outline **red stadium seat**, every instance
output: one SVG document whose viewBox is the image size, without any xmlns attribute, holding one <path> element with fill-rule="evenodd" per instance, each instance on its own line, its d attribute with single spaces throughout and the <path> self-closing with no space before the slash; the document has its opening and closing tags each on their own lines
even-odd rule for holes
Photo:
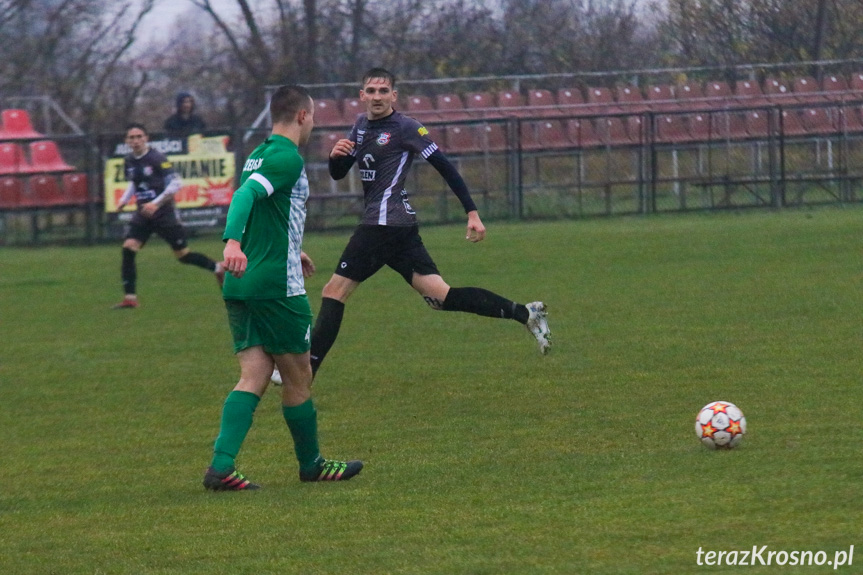
<svg viewBox="0 0 863 575">
<path fill-rule="evenodd" d="M 733 140 L 746 138 L 748 136 L 744 116 L 739 112 L 729 111 L 724 111 L 711 114 L 711 127 L 715 138 L 726 140 Z"/>
<path fill-rule="evenodd" d="M 735 91 L 735 99 L 737 104 L 741 106 L 762 106 L 767 104 L 768 102 L 760 86 L 756 81 L 744 80 L 736 82 Z"/>
<path fill-rule="evenodd" d="M 49 140 L 33 142 L 29 144 L 32 171 L 37 172 L 68 171 L 76 169 L 64 161 L 57 146 L 56 142 Z"/>
<path fill-rule="evenodd" d="M 690 108 L 703 108 L 707 105 L 704 101 L 705 96 L 703 88 L 700 82 L 688 82 L 676 88 L 675 92 L 678 102 L 681 107 Z"/>
<path fill-rule="evenodd" d="M 422 123 L 440 120 L 440 116 L 434 106 L 430 97 L 423 95 L 415 95 L 404 99 L 406 114 L 416 119 Z"/>
<path fill-rule="evenodd" d="M 630 145 L 636 142 L 634 138 L 630 135 L 627 124 L 622 117 L 615 117 L 596 118 L 595 124 L 601 142 L 609 146 L 617 146 Z"/>
<path fill-rule="evenodd" d="M 837 123 L 832 120 L 827 108 L 822 107 L 804 109 L 801 114 L 801 121 L 807 133 L 812 134 L 835 134 L 837 131 Z"/>
<path fill-rule="evenodd" d="M 708 141 L 716 138 L 712 121 L 711 120 L 711 115 L 704 113 L 695 113 L 686 117 L 689 135 L 694 141 Z"/>
<path fill-rule="evenodd" d="M 804 103 L 822 103 L 827 100 L 826 96 L 820 89 L 816 80 L 811 77 L 806 76 L 804 77 L 798 77 L 793 80 L 793 95 L 797 101 Z"/>
<path fill-rule="evenodd" d="M 859 107 L 855 106 L 844 106 L 837 109 L 837 129 L 844 133 L 859 133 L 863 132 L 863 118 L 861 115 Z"/>
<path fill-rule="evenodd" d="M 770 124 L 769 117 L 766 111 L 760 110 L 753 110 L 745 113 L 744 120 L 746 130 L 749 136 L 755 138 L 766 138 L 770 133 Z"/>
<path fill-rule="evenodd" d="M 525 103 L 524 98 L 518 91 L 510 90 L 506 90 L 497 93 L 497 106 L 500 108 L 503 115 L 518 115 L 522 116 L 527 115 L 525 111 Z"/>
<path fill-rule="evenodd" d="M 476 132 L 475 126 L 471 125 L 454 125 L 445 127 L 446 141 L 445 151 L 448 153 L 465 153 L 476 152 L 478 149 L 475 136 Z"/>
<path fill-rule="evenodd" d="M 637 114 L 646 111 L 648 108 L 646 103 L 638 86 L 630 85 L 620 85 L 616 87 L 615 99 L 621 109 L 629 113 Z"/>
<path fill-rule="evenodd" d="M 799 110 L 795 109 L 787 109 L 782 111 L 781 125 L 783 133 L 787 136 L 807 135 L 807 130 L 802 121 Z"/>
<path fill-rule="evenodd" d="M 493 95 L 489 92 L 472 92 L 465 95 L 465 107 L 470 115 L 475 118 L 494 118 L 501 117 L 501 113 L 498 110 Z"/>
<path fill-rule="evenodd" d="M 615 104 L 613 92 L 609 88 L 603 87 L 589 87 L 586 92 L 587 94 L 587 102 L 593 106 L 589 106 L 589 113 L 594 114 L 604 114 L 617 112 L 619 109 Z"/>
<path fill-rule="evenodd" d="M 358 98 L 344 98 L 342 101 L 342 124 L 353 125 L 355 122 L 358 115 L 366 112 L 365 104 Z"/>
<path fill-rule="evenodd" d="M 66 204 L 64 197 L 58 184 L 56 176 L 52 175 L 45 174 L 41 175 L 30 176 L 27 181 L 27 185 L 22 194 L 20 203 L 21 207 L 48 207 L 62 205 Z"/>
<path fill-rule="evenodd" d="M 572 147 L 573 143 L 569 138 L 563 124 L 558 120 L 548 119 L 536 123 L 537 140 L 542 148 L 549 149 L 567 148 Z"/>
<path fill-rule="evenodd" d="M 785 82 L 775 78 L 766 78 L 764 85 L 764 94 L 771 103 L 780 104 L 788 104 L 794 101 L 793 93 Z"/>
<path fill-rule="evenodd" d="M 824 93 L 826 99 L 832 101 L 837 101 L 848 97 L 850 88 L 844 76 L 840 75 L 825 75 L 822 80 L 822 90 Z"/>
<path fill-rule="evenodd" d="M 483 151 L 492 152 L 499 152 L 508 149 L 507 133 L 505 125 L 496 123 L 478 125 L 478 144 Z"/>
<path fill-rule="evenodd" d="M 31 139 L 45 137 L 40 133 L 33 129 L 30 117 L 27 111 L 22 109 L 6 109 L 2 111 L 3 137 L 7 139 Z"/>
<path fill-rule="evenodd" d="M 656 124 L 655 138 L 657 142 L 664 143 L 680 143 L 691 142 L 693 138 L 688 129 L 685 121 L 684 116 L 676 114 L 658 115 L 655 120 Z"/>
<path fill-rule="evenodd" d="M 341 113 L 338 108 L 337 100 L 329 99 L 317 99 L 315 102 L 315 125 L 321 127 L 336 126 L 345 124 Z"/>
<path fill-rule="evenodd" d="M 597 147 L 603 145 L 595 130 L 592 120 L 585 118 L 577 119 L 567 120 L 566 125 L 569 139 L 575 143 L 578 147 L 583 148 Z"/>
<path fill-rule="evenodd" d="M 581 90 L 577 88 L 561 88 L 557 94 L 557 103 L 561 110 L 566 115 L 578 115 L 585 114 L 585 101 Z"/>
<path fill-rule="evenodd" d="M 561 112 L 557 105 L 553 95 L 549 90 L 539 89 L 528 91 L 527 102 L 527 106 L 534 115 L 548 117 L 559 116 Z"/>
<path fill-rule="evenodd" d="M 440 116 L 445 119 L 451 121 L 457 121 L 469 118 L 469 115 L 466 110 L 459 94 L 439 94 L 435 100 L 436 108 Z"/>
<path fill-rule="evenodd" d="M 667 84 L 663 84 L 649 87 L 646 91 L 646 99 L 650 110 L 656 112 L 669 112 L 681 108 L 675 96 L 672 86 Z"/>
<path fill-rule="evenodd" d="M 428 131 L 428 137 L 433 141 L 441 148 L 445 142 L 445 128 L 441 126 L 431 126 L 427 125 L 425 126 Z"/>
<path fill-rule="evenodd" d="M 542 121 L 526 122 L 521 123 L 521 143 L 522 149 L 530 151 L 558 149 L 572 147 L 573 143 L 568 137 L 561 121 L 552 119 L 540 120 Z"/>
<path fill-rule="evenodd" d="M 732 102 L 734 95 L 728 83 L 724 81 L 707 81 L 704 87 L 704 96 L 708 99 L 706 103 L 711 107 L 724 107 L 728 105 Z"/>
<path fill-rule="evenodd" d="M 18 207 L 23 186 L 23 178 L 10 176 L 0 178 L 0 210 L 5 209 L 13 209 Z"/>
<path fill-rule="evenodd" d="M 86 205 L 89 201 L 88 184 L 86 174 L 78 172 L 76 173 L 70 173 L 62 175 L 62 191 L 66 202 L 72 205 Z"/>
<path fill-rule="evenodd" d="M 0 143 L 0 174 L 17 174 L 31 172 L 30 167 L 19 144 L 12 142 Z"/>
<path fill-rule="evenodd" d="M 859 72 L 851 75 L 849 83 L 849 88 L 852 92 L 856 92 L 855 97 L 859 97 L 861 92 L 863 92 L 863 72 Z"/>
<path fill-rule="evenodd" d="M 347 136 L 343 131 L 321 131 L 313 132 L 312 148 L 318 157 L 322 159 L 327 158 L 338 140 Z"/>
</svg>

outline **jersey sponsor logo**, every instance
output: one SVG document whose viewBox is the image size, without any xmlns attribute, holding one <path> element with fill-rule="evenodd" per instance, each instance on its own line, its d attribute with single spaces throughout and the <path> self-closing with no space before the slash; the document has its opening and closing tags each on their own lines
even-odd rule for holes
<svg viewBox="0 0 863 575">
<path fill-rule="evenodd" d="M 429 132 L 424 126 L 420 126 L 418 129 L 418 132 L 420 136 L 425 136 L 429 134 Z"/>
<path fill-rule="evenodd" d="M 376 141 L 377 144 L 382 146 L 388 144 L 391 138 L 391 134 L 387 132 L 382 132 L 378 137 Z"/>
<path fill-rule="evenodd" d="M 144 166 L 143 170 L 143 174 L 146 176 L 150 176 L 153 174 L 153 170 L 152 166 L 146 165 L 148 166 Z"/>
<path fill-rule="evenodd" d="M 250 158 L 244 163 L 243 171 L 253 171 L 258 169 L 262 164 L 263 158 Z"/>
<path fill-rule="evenodd" d="M 366 168 L 367 169 L 359 169 L 360 173 L 361 181 L 366 182 L 371 182 L 375 180 L 376 174 L 376 170 L 370 169 L 373 163 L 375 163 L 375 159 L 373 155 L 368 153 L 363 156 L 361 161 Z"/>
</svg>

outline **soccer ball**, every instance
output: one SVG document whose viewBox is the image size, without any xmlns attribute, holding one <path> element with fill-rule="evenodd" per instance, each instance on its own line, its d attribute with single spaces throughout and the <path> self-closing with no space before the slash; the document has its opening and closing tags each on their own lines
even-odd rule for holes
<svg viewBox="0 0 863 575">
<path fill-rule="evenodd" d="M 730 449 L 739 445 L 746 431 L 746 420 L 741 410 L 735 405 L 726 401 L 715 401 L 703 407 L 696 417 L 695 426 L 696 435 L 705 446 L 711 449 Z"/>
</svg>

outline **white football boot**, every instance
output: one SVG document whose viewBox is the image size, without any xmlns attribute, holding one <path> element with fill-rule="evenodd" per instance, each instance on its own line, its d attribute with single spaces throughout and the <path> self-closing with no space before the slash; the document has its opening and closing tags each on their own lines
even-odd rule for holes
<svg viewBox="0 0 863 575">
<path fill-rule="evenodd" d="M 532 302 L 525 305 L 529 312 L 529 317 L 526 326 L 528 330 L 536 339 L 538 343 L 540 353 L 544 355 L 547 354 L 551 346 L 551 334 L 547 320 L 547 306 L 542 302 Z"/>
</svg>

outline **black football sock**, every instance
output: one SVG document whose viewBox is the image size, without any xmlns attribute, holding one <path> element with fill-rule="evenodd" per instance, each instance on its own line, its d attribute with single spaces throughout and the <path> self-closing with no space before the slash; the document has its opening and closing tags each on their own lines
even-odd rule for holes
<svg viewBox="0 0 863 575">
<path fill-rule="evenodd" d="M 201 253 L 194 252 L 190 252 L 178 259 L 181 263 L 194 265 L 210 271 L 214 272 L 216 268 L 216 262 Z"/>
<path fill-rule="evenodd" d="M 335 299 L 326 297 L 322 299 L 321 306 L 311 337 L 311 347 L 310 351 L 312 372 L 314 376 L 338 336 L 343 316 L 345 304 Z"/>
<path fill-rule="evenodd" d="M 127 248 L 123 248 L 122 253 L 121 278 L 123 283 L 124 293 L 127 295 L 132 295 L 136 294 L 136 264 L 135 262 L 136 252 Z"/>
<path fill-rule="evenodd" d="M 458 311 L 472 313 L 483 316 L 506 319 L 514 319 L 525 325 L 527 321 L 529 313 L 526 307 L 482 288 L 468 287 L 461 288 L 450 288 L 441 308 L 445 311 Z"/>
</svg>

